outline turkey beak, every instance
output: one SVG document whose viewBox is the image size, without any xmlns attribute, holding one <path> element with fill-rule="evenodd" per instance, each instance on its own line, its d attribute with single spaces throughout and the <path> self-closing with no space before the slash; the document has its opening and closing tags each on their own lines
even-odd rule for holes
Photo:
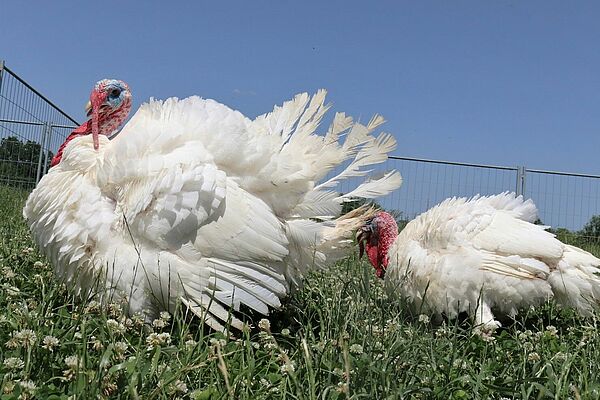
<svg viewBox="0 0 600 400">
<path fill-rule="evenodd" d="M 359 239 L 359 259 L 362 259 L 362 257 L 364 254 L 364 243 L 363 241 Z"/>
<path fill-rule="evenodd" d="M 92 106 L 91 101 L 88 101 L 85 107 L 86 116 L 90 117 L 92 113 Z"/>
<path fill-rule="evenodd" d="M 368 232 L 369 232 L 367 227 L 362 227 L 358 233 L 356 237 L 357 241 L 359 245 L 359 259 L 361 259 L 364 254 L 365 246 L 364 247 L 364 242 L 368 240 Z"/>
</svg>

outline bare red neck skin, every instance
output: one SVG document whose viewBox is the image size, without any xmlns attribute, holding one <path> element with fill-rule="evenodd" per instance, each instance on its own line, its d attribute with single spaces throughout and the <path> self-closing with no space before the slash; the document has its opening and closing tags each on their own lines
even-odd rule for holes
<svg viewBox="0 0 600 400">
<path fill-rule="evenodd" d="M 375 270 L 378 277 L 383 278 L 389 262 L 388 253 L 389 249 L 395 241 L 398 235 L 398 228 L 395 219 L 389 214 L 385 212 L 379 212 L 373 221 L 377 223 L 377 240 L 372 242 L 371 241 L 367 241 L 365 248 L 368 257 Z"/>
<path fill-rule="evenodd" d="M 127 97 L 120 108 L 114 111 L 103 112 L 98 114 L 98 130 L 100 135 L 108 136 L 116 130 L 127 117 L 131 108 L 131 99 Z M 92 134 L 93 119 L 89 119 L 83 124 L 77 128 L 68 136 L 63 144 L 59 148 L 57 153 L 53 158 L 51 162 L 51 167 L 59 164 L 62 158 L 64 150 L 69 143 L 76 137 L 88 135 Z"/>
<path fill-rule="evenodd" d="M 74 130 L 72 132 L 66 139 L 64 143 L 59 147 L 58 151 L 51 161 L 50 167 L 54 167 L 55 165 L 59 164 L 63 156 L 63 152 L 66 147 L 71 141 L 77 137 L 91 134 L 92 129 L 91 128 L 91 120 L 89 120 Z"/>
</svg>

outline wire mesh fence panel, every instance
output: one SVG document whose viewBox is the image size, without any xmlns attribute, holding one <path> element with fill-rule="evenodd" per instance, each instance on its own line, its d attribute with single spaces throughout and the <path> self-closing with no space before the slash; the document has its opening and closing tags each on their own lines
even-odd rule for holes
<svg viewBox="0 0 600 400">
<path fill-rule="evenodd" d="M 59 145 L 63 142 L 70 130 L 77 126 L 77 122 L 62 111 L 55 105 L 14 73 L 0 61 L 0 184 L 25 188 L 32 188 L 47 170 L 52 157 Z"/>
<path fill-rule="evenodd" d="M 525 196 L 533 199 L 539 209 L 539 217 L 542 223 L 557 228 L 564 228 L 574 231 L 580 231 L 591 219 L 595 215 L 600 214 L 600 176 L 575 174 L 536 170 L 527 170 L 527 174 L 525 190 Z"/>
<path fill-rule="evenodd" d="M 506 191 L 516 191 L 517 168 L 446 162 L 402 157 L 390 157 L 385 163 L 375 167 L 372 174 L 377 175 L 385 171 L 396 169 L 402 174 L 403 184 L 399 189 L 377 201 L 384 209 L 397 211 L 402 219 L 411 219 L 449 197 L 470 197 L 478 194 L 485 195 L 497 194 Z M 337 189 L 346 194 L 359 183 L 358 179 L 346 182 Z"/>
</svg>

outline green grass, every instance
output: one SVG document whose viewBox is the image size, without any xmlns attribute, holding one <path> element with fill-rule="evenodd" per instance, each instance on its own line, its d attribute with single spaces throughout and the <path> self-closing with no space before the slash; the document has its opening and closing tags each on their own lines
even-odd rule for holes
<svg viewBox="0 0 600 400">
<path fill-rule="evenodd" d="M 167 321 L 156 321 L 157 328 L 144 327 L 139 320 L 122 315 L 117 304 L 102 310 L 95 304 L 77 304 L 55 280 L 46 260 L 35 250 L 20 213 L 26 194 L 0 187 L 0 398 L 79 399 L 97 398 L 284 399 L 489 399 L 595 399 L 600 397 L 600 344 L 596 320 L 579 318 L 571 312 L 558 310 L 553 304 L 521 315 L 492 337 L 473 335 L 468 322 L 451 321 L 435 326 L 413 313 L 400 301 L 389 299 L 367 264 L 348 259 L 329 271 L 311 275 L 303 288 L 287 301 L 284 309 L 273 314 L 269 328 L 255 316 L 254 329 L 238 338 L 228 338 L 203 328 L 183 310 L 179 310 Z"/>
</svg>

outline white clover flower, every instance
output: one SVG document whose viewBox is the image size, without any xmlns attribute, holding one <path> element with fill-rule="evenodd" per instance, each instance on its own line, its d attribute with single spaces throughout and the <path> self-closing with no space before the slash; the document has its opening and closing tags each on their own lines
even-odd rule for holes
<svg viewBox="0 0 600 400">
<path fill-rule="evenodd" d="M 424 314 L 420 314 L 418 318 L 418 321 L 422 323 L 427 324 L 430 322 L 430 318 L 429 316 Z"/>
<path fill-rule="evenodd" d="M 548 325 L 546 328 L 546 332 L 549 336 L 554 337 L 558 337 L 558 331 L 556 327 L 551 325 Z"/>
<path fill-rule="evenodd" d="M 2 270 L 2 275 L 7 279 L 11 279 L 15 277 L 16 275 L 13 270 L 9 267 L 3 267 Z"/>
<path fill-rule="evenodd" d="M 14 297 L 19 295 L 20 291 L 20 289 L 16 287 L 12 286 L 8 284 L 3 284 L 2 287 L 6 293 L 7 296 L 10 297 Z"/>
<path fill-rule="evenodd" d="M 76 375 L 77 371 L 81 369 L 83 364 L 81 359 L 75 355 L 65 357 L 64 362 L 68 368 L 65 370 L 63 370 L 63 375 L 65 379 L 69 381 L 73 379 Z"/>
<path fill-rule="evenodd" d="M 383 334 L 383 329 L 378 325 L 372 325 L 371 328 L 372 334 L 376 336 L 379 336 Z"/>
<path fill-rule="evenodd" d="M 135 327 L 140 328 L 144 325 L 145 320 L 143 315 L 139 312 L 132 315 L 131 319 Z"/>
<path fill-rule="evenodd" d="M 166 311 L 162 311 L 161 313 L 160 311 L 160 319 L 165 320 L 163 321 L 167 322 L 171 320 L 171 315 L 170 313 Z"/>
<path fill-rule="evenodd" d="M 270 332 L 270 321 L 267 319 L 264 318 L 259 321 L 258 326 L 262 331 Z"/>
<path fill-rule="evenodd" d="M 285 374 L 295 373 L 295 363 L 292 361 L 290 361 L 285 363 L 280 367 L 280 371 Z"/>
<path fill-rule="evenodd" d="M 167 326 L 167 322 L 165 320 L 158 318 L 160 319 L 154 319 L 152 323 L 152 325 L 154 328 L 161 329 Z"/>
<path fill-rule="evenodd" d="M 64 362 L 69 369 L 74 370 L 75 370 L 81 367 L 81 360 L 77 355 L 73 355 L 71 356 L 65 357 Z"/>
<path fill-rule="evenodd" d="M 169 333 L 151 333 L 146 339 L 146 344 L 148 345 L 147 350 L 151 350 L 155 348 L 163 345 L 167 345 L 171 343 L 171 338 Z"/>
<path fill-rule="evenodd" d="M 42 340 L 42 347 L 47 350 L 53 352 L 54 348 L 59 346 L 59 339 L 55 337 L 50 335 L 46 335 Z"/>
<path fill-rule="evenodd" d="M 363 346 L 359 344 L 352 344 L 349 349 L 350 353 L 356 354 L 358 355 L 363 354 Z"/>
<path fill-rule="evenodd" d="M 19 381 L 19 387 L 20 385 L 22 389 L 30 394 L 31 394 L 37 390 L 37 387 L 33 381 L 29 380 L 21 380 L 23 381 Z"/>
<path fill-rule="evenodd" d="M 30 347 L 36 344 L 37 339 L 37 335 L 33 330 L 29 329 L 24 329 L 20 331 L 14 331 L 12 335 L 15 340 L 23 347 Z"/>
<path fill-rule="evenodd" d="M 537 352 L 533 352 L 528 354 L 528 361 L 535 362 L 540 360 L 541 358 L 540 356 Z"/>
<path fill-rule="evenodd" d="M 568 355 L 562 352 L 557 352 L 554 356 L 553 358 L 557 361 L 559 362 L 563 362 L 567 360 L 568 356 Z"/>
<path fill-rule="evenodd" d="M 99 312 L 101 308 L 101 304 L 97 301 L 94 300 L 90 301 L 84 309 L 85 314 L 90 313 L 99 313 Z"/>
<path fill-rule="evenodd" d="M 118 334 L 123 334 L 126 330 L 125 326 L 121 323 L 117 321 L 114 319 L 109 319 L 106 321 L 106 325 L 108 329 L 111 333 Z"/>
<path fill-rule="evenodd" d="M 122 354 L 126 352 L 129 347 L 129 346 L 126 342 L 120 341 L 119 341 L 114 344 L 114 348 L 117 353 Z"/>
<path fill-rule="evenodd" d="M 284 328 L 283 330 L 282 328 L 281 335 L 285 337 L 289 337 L 290 335 L 290 330 L 288 328 Z"/>
<path fill-rule="evenodd" d="M 36 261 L 35 263 L 34 261 L 33 267 L 36 268 L 40 268 L 44 267 L 44 264 L 40 261 Z"/>
<path fill-rule="evenodd" d="M 2 392 L 5 394 L 12 394 L 13 391 L 15 387 L 16 386 L 14 381 L 8 381 L 3 385 L 2 390 Z"/>
<path fill-rule="evenodd" d="M 100 351 L 104 348 L 104 344 L 94 336 L 91 336 L 88 343 L 92 346 L 92 349 L 96 351 Z"/>
<path fill-rule="evenodd" d="M 480 337 L 484 342 L 489 343 L 493 342 L 496 340 L 493 334 L 493 331 L 489 330 L 482 326 L 478 326 L 473 329 L 474 336 L 475 335 L 476 335 Z"/>
<path fill-rule="evenodd" d="M 194 349 L 196 347 L 197 343 L 195 340 L 191 339 L 185 342 L 185 346 L 188 351 L 190 351 Z"/>
<path fill-rule="evenodd" d="M 114 318 L 119 318 L 122 314 L 122 305 L 118 303 L 112 302 L 108 303 L 106 307 L 108 314 L 109 315 Z"/>
<path fill-rule="evenodd" d="M 31 254 L 29 253 L 33 252 L 33 248 L 31 247 L 25 247 L 27 248 L 23 248 L 22 251 L 23 254 Z"/>
<path fill-rule="evenodd" d="M 17 370 L 22 369 L 25 365 L 24 361 L 22 359 L 15 357 L 8 357 L 10 358 L 6 358 L 3 362 L 4 367 L 8 368 L 6 369 Z"/>
<path fill-rule="evenodd" d="M 77 340 L 82 339 L 82 333 L 78 331 L 74 333 L 73 338 Z"/>
<path fill-rule="evenodd" d="M 272 342 L 268 342 L 264 344 L 265 351 L 266 350 L 273 350 L 277 348 L 278 347 L 276 343 Z"/>
<path fill-rule="evenodd" d="M 349 390 L 348 385 L 347 383 L 343 382 L 339 382 L 337 386 L 336 391 L 340 393 L 344 393 L 347 394 Z"/>
</svg>

